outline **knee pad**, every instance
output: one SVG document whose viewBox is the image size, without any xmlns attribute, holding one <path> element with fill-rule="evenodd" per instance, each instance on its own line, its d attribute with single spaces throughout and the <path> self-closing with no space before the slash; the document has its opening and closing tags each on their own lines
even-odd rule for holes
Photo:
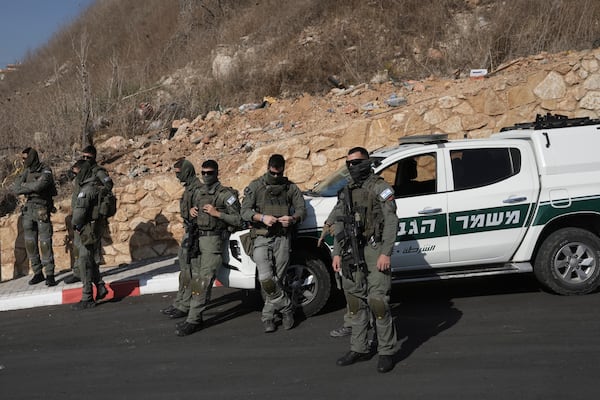
<svg viewBox="0 0 600 400">
<path fill-rule="evenodd" d="M 346 299 L 348 307 L 350 314 L 355 315 L 360 309 L 360 300 L 356 297 L 350 294 L 346 294 Z"/>
<path fill-rule="evenodd" d="M 381 319 L 385 317 L 389 312 L 389 307 L 387 303 L 383 298 L 379 297 L 369 297 L 368 302 L 371 310 L 377 319 Z"/>
<path fill-rule="evenodd" d="M 26 237 L 25 236 L 25 241 L 24 239 L 26 251 L 29 257 L 29 258 L 36 257 L 38 256 L 38 252 L 36 240 L 34 238 Z"/>
<path fill-rule="evenodd" d="M 52 242 L 51 239 L 41 239 L 40 242 L 40 250 L 42 261 L 42 262 L 46 263 L 48 262 L 52 262 L 53 260 Z"/>
<path fill-rule="evenodd" d="M 261 280 L 260 283 L 262 288 L 268 296 L 272 296 L 276 294 L 278 290 L 277 291 L 277 286 L 274 280 L 272 279 L 269 279 L 265 280 Z"/>
</svg>

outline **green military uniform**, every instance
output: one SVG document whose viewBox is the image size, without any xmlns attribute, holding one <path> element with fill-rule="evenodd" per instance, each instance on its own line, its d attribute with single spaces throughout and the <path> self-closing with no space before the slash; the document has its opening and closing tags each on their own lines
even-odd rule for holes
<svg viewBox="0 0 600 400">
<path fill-rule="evenodd" d="M 192 203 L 199 211 L 198 215 L 194 220 L 198 228 L 199 250 L 200 254 L 196 262 L 189 265 L 191 273 L 185 273 L 186 276 L 191 275 L 191 296 L 188 314 L 186 321 L 191 324 L 202 324 L 202 315 L 210 299 L 210 295 L 216 272 L 223 262 L 223 240 L 228 237 L 230 227 L 237 227 L 241 226 L 240 205 L 236 191 L 228 187 L 222 185 L 218 182 L 208 185 L 204 184 L 197 188 L 193 196 Z M 202 211 L 204 205 L 211 204 L 220 212 L 220 217 L 216 218 Z"/>
<path fill-rule="evenodd" d="M 26 250 L 31 268 L 36 276 L 40 276 L 44 272 L 47 284 L 55 285 L 54 278 L 55 268 L 52 243 L 53 228 L 50 215 L 54 207 L 52 198 L 57 194 L 52 171 L 48 166 L 41 162 L 36 149 L 30 149 L 25 164 L 25 169 L 13 186 L 14 193 L 26 195 L 27 200 L 22 210 L 22 220 Z"/>
<path fill-rule="evenodd" d="M 103 284 L 100 278 L 99 267 L 102 261 L 102 249 L 101 240 L 104 233 L 108 226 L 108 222 L 106 218 L 99 216 L 95 223 L 95 228 L 100 241 L 100 245 L 95 247 L 94 259 L 97 270 L 94 275 L 99 279 L 93 282 L 100 284 Z M 114 184 L 107 171 L 93 160 L 88 160 L 91 166 L 92 175 L 96 177 L 96 184 L 98 188 L 110 191 L 112 190 Z M 73 255 L 74 263 L 72 267 L 72 272 L 75 277 L 80 278 L 79 266 L 77 261 L 78 259 L 78 244 L 77 246 L 78 237 L 77 233 L 74 234 Z M 74 182 L 74 189 L 71 204 L 73 210 L 76 203 L 79 183 L 76 179 Z"/>
<path fill-rule="evenodd" d="M 306 210 L 303 196 L 297 185 L 288 180 L 284 177 L 276 178 L 267 173 L 253 181 L 245 188 L 241 211 L 242 219 L 252 223 L 251 235 L 255 237 L 252 257 L 257 266 L 259 282 L 266 295 L 266 299 L 262 312 L 261 320 L 264 322 L 273 320 L 276 312 L 286 313 L 293 311 L 293 305 L 291 299 L 282 288 L 279 282 L 282 278 L 289 264 L 291 248 L 290 243 L 292 229 L 282 227 L 281 223 L 277 223 L 270 227 L 262 223 L 253 220 L 253 216 L 258 213 L 279 217 L 288 215 L 294 217 L 296 224 L 301 222 L 305 216 Z"/>
<path fill-rule="evenodd" d="M 92 268 L 90 278 L 93 283 L 99 288 L 105 284 L 101 277 L 99 265 L 95 256 L 101 248 L 100 240 L 102 233 L 99 226 L 100 224 L 101 218 L 96 215 L 93 216 L 96 218 L 93 225 L 94 231 L 94 236 L 98 238 L 98 242 L 94 244 L 93 249 L 94 253 L 93 261 L 91 267 Z M 82 281 L 81 274 L 82 268 L 86 268 L 85 263 L 90 261 L 86 259 L 80 259 L 80 255 L 79 252 L 82 247 L 81 236 L 79 232 L 74 228 L 73 249 L 73 264 L 72 268 L 73 276 Z M 74 213 L 80 201 L 79 197 L 83 184 L 80 179 L 79 173 L 73 182 L 73 191 L 71 199 L 71 207 L 72 213 Z M 98 181 L 92 180 L 91 183 L 95 183 L 98 190 Z M 95 176 L 95 175 L 91 166 L 92 178 Z M 70 282 L 66 280 L 65 283 L 72 283 L 76 281 Z M 100 290 L 104 291 L 107 289 L 103 288 Z M 89 185 L 90 181 L 84 184 Z M 72 220 L 72 225 L 75 226 L 75 224 Z M 82 262 L 85 266 L 81 266 Z"/>
<path fill-rule="evenodd" d="M 110 192 L 113 188 L 114 184 L 107 171 L 105 168 L 96 163 L 93 159 L 89 161 L 92 167 L 92 174 L 96 177 L 97 183 L 100 189 Z M 96 252 L 94 256 L 97 265 L 99 265 L 103 262 L 102 253 L 102 246 L 101 241 L 104 234 L 108 227 L 108 222 L 107 218 L 100 216 L 97 221 L 96 224 L 99 240 L 100 245 L 96 247 Z"/>
<path fill-rule="evenodd" d="M 78 163 L 80 170 L 76 178 L 79 183 L 79 188 L 73 212 L 72 221 L 75 230 L 79 237 L 77 242 L 78 254 L 78 262 L 80 269 L 81 280 L 83 284 L 81 303 L 94 303 L 92 283 L 95 277 L 95 264 L 94 256 L 99 239 L 95 225 L 99 193 L 95 177 L 92 173 L 90 164 L 86 161 Z"/>
<path fill-rule="evenodd" d="M 342 196 L 350 192 L 354 213 L 358 213 L 358 217 L 363 225 L 362 234 L 359 240 L 359 248 L 364 254 L 366 269 L 357 268 L 348 275 L 343 273 L 342 282 L 352 322 L 351 351 L 358 353 L 369 353 L 367 333 L 370 317 L 368 312 L 373 312 L 375 319 L 375 325 L 378 341 L 378 351 L 380 355 L 390 356 L 395 353 L 396 338 L 389 305 L 389 298 L 391 290 L 391 274 L 389 270 L 382 272 L 377 269 L 377 261 L 380 255 L 391 256 L 397 233 L 398 221 L 392 188 L 380 177 L 371 173 L 369 177 L 360 184 L 352 182 L 348 185 L 348 190 L 340 191 L 338 202 L 332 212 L 332 216 L 335 221 L 334 232 L 334 246 L 333 255 L 342 256 L 342 262 L 347 267 L 351 260 L 345 257 L 349 239 L 343 236 L 346 212 Z"/>
<path fill-rule="evenodd" d="M 193 257 L 188 257 L 190 234 L 195 223 L 190 215 L 190 210 L 197 202 L 196 195 L 202 184 L 197 177 L 193 164 L 185 159 L 181 166 L 181 171 L 176 175 L 185 188 L 180 203 L 180 215 L 184 221 L 185 231 L 181 246 L 178 253 L 178 259 L 180 270 L 178 291 L 172 306 L 177 310 L 186 314 L 189 312 L 192 294 L 191 286 L 192 276 L 192 269 L 198 269 L 199 260 L 197 256 Z"/>
</svg>

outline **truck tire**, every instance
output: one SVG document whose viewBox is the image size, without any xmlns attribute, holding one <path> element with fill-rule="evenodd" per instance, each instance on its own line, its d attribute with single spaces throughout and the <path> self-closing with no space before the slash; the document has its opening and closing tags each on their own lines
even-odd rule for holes
<svg viewBox="0 0 600 400">
<path fill-rule="evenodd" d="M 563 295 L 579 295 L 589 293 L 597 289 L 600 283 L 600 238 L 591 232 L 578 228 L 564 228 L 551 233 L 544 241 L 540 247 L 534 263 L 534 273 L 539 282 L 553 292 Z"/>
<path fill-rule="evenodd" d="M 293 257 L 291 262 L 286 271 L 283 282 L 285 288 L 291 296 L 296 306 L 297 311 L 301 312 L 305 317 L 309 317 L 318 313 L 325 306 L 328 301 L 330 296 L 332 283 L 330 274 L 325 264 L 321 259 L 307 255 L 304 259 L 300 260 Z"/>
</svg>

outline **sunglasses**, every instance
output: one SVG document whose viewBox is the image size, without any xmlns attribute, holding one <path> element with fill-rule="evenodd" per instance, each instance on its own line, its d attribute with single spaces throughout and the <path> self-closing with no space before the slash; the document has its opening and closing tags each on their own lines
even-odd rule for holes
<svg viewBox="0 0 600 400">
<path fill-rule="evenodd" d="M 203 175 L 215 175 L 216 173 L 216 171 L 214 170 L 202 170 L 201 173 Z"/>
<path fill-rule="evenodd" d="M 347 160 L 346 163 L 347 167 L 356 166 L 360 164 L 364 161 L 367 161 L 367 159 L 354 159 L 352 160 Z"/>
</svg>

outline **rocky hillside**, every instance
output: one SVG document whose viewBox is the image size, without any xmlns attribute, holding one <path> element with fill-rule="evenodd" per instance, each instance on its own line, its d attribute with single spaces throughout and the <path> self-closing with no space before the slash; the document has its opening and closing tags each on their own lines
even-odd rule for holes
<svg viewBox="0 0 600 400">
<path fill-rule="evenodd" d="M 241 193 L 248 182 L 265 171 L 268 155 L 281 152 L 288 160 L 286 174 L 302 188 L 307 189 L 342 165 L 346 152 L 350 147 L 361 145 L 371 150 L 396 143 L 398 138 L 408 135 L 445 132 L 452 138 L 482 138 L 514 123 L 534 121 L 536 114 L 557 113 L 573 117 L 589 116 L 597 119 L 600 113 L 600 48 L 586 51 L 545 54 L 514 60 L 498 67 L 482 79 L 463 78 L 453 79 L 430 78 L 419 81 L 392 81 L 385 74 L 368 82 L 342 89 L 336 88 L 323 97 L 305 95 L 292 99 L 265 98 L 261 103 L 241 105 L 237 108 L 214 111 L 191 120 L 176 120 L 170 130 L 158 130 L 132 140 L 117 136 L 98 142 L 99 159 L 114 177 L 120 209 L 112 220 L 104 249 L 106 266 L 113 266 L 141 259 L 174 254 L 183 230 L 178 213 L 178 200 L 182 190 L 171 169 L 176 159 L 186 156 L 198 167 L 203 160 L 214 158 L 220 163 L 222 183 L 236 187 Z M 21 233 L 16 230 L 18 217 L 13 214 L 0 219 L 2 281 L 29 272 Z M 55 225 L 55 252 L 58 270 L 69 268 L 71 236 L 68 230 L 69 200 L 65 196 L 53 218 Z M 166 78 L 168 84 L 186 76 L 174 75 Z M 68 191 L 69 184 L 60 188 L 64 197 Z"/>
</svg>

